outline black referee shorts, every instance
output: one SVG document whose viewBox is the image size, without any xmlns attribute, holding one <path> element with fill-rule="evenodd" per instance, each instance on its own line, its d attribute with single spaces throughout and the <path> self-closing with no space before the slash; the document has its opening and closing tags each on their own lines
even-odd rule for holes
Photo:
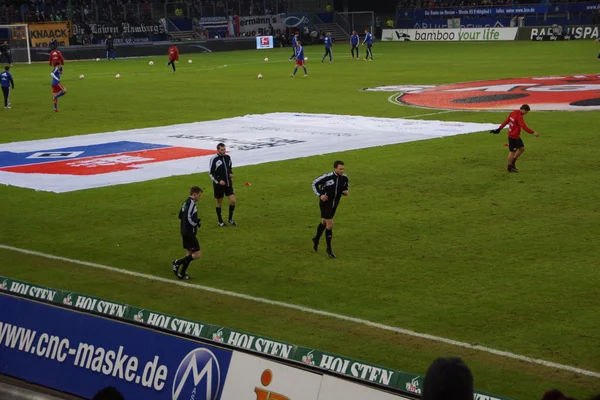
<svg viewBox="0 0 600 400">
<path fill-rule="evenodd" d="M 336 212 L 337 206 L 333 207 L 331 201 L 320 201 L 320 204 L 321 218 L 326 219 L 333 219 Z"/>
<path fill-rule="evenodd" d="M 190 235 L 188 236 L 182 236 L 183 248 L 193 253 L 199 251 L 200 249 L 200 245 L 196 236 L 197 235 Z"/>
<path fill-rule="evenodd" d="M 213 184 L 214 192 L 214 198 L 216 199 L 220 199 L 224 197 L 225 196 L 229 196 L 234 194 L 234 190 L 232 186 L 227 186 L 223 185 Z"/>
<path fill-rule="evenodd" d="M 524 144 L 521 138 L 517 139 L 508 137 L 509 152 L 514 152 L 518 150 L 520 148 L 524 147 Z"/>
</svg>

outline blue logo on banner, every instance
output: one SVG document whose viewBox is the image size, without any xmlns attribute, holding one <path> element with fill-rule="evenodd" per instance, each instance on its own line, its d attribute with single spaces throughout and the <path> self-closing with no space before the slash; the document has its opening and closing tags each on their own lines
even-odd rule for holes
<svg viewBox="0 0 600 400">
<path fill-rule="evenodd" d="M 211 400 L 217 400 L 220 394 L 221 375 L 218 358 L 210 350 L 203 348 L 199 348 L 191 351 L 180 364 L 173 381 L 172 400 L 195 398 Z"/>
</svg>

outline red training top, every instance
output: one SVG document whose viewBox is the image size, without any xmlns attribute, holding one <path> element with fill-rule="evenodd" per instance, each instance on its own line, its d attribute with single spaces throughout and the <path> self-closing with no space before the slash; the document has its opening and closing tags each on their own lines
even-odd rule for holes
<svg viewBox="0 0 600 400">
<path fill-rule="evenodd" d="M 62 65 L 64 65 L 64 59 L 62 53 L 58 50 L 54 50 L 50 53 L 49 60 L 49 64 L 54 67 L 55 63 L 59 62 Z"/>
<path fill-rule="evenodd" d="M 169 55 L 169 59 L 172 61 L 178 61 L 179 55 L 179 54 L 178 50 L 176 46 L 172 46 L 168 49 Z"/>
<path fill-rule="evenodd" d="M 528 127 L 524 121 L 523 116 L 520 110 L 516 110 L 511 112 L 507 118 L 498 129 L 503 129 L 507 125 L 509 125 L 509 129 L 508 138 L 520 139 L 521 128 L 530 134 L 534 134 L 534 131 Z"/>
</svg>

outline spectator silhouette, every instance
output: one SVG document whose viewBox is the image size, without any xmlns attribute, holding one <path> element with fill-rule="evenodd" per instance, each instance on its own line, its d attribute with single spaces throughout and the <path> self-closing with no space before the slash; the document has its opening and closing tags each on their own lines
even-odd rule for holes
<svg viewBox="0 0 600 400">
<path fill-rule="evenodd" d="M 125 400 L 125 399 L 121 393 L 114 387 L 110 386 L 108 386 L 99 391 L 92 399 L 93 400 Z"/>
<path fill-rule="evenodd" d="M 556 389 L 555 389 L 545 392 L 541 399 L 542 400 L 576 400 L 576 399 L 569 397 L 565 396 L 562 392 Z"/>
<path fill-rule="evenodd" d="M 422 400 L 473 400 L 473 379 L 471 371 L 465 363 L 459 358 L 437 358 L 430 366 L 427 371 L 424 379 Z"/>
</svg>

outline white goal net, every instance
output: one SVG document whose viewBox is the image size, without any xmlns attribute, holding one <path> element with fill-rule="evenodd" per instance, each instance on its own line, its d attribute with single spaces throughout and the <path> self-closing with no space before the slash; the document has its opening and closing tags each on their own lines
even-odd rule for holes
<svg viewBox="0 0 600 400">
<path fill-rule="evenodd" d="M 0 25 L 0 50 L 3 52 L 0 55 L 0 64 L 17 63 L 26 63 L 31 64 L 31 58 L 29 30 L 27 24 L 16 24 L 12 25 Z"/>
</svg>

